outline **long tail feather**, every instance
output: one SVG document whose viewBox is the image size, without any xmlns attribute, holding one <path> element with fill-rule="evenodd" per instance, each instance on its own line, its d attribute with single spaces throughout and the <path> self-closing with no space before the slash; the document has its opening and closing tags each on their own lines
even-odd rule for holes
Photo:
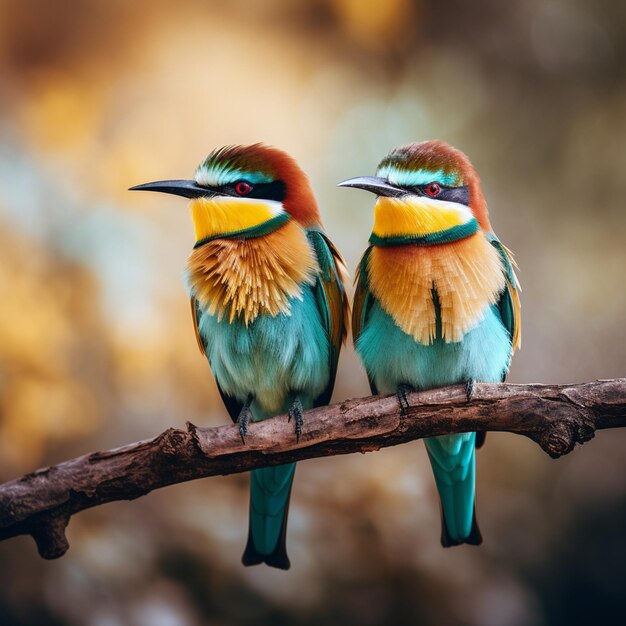
<svg viewBox="0 0 626 626">
<path fill-rule="evenodd" d="M 481 449 L 484 445 L 486 440 L 487 434 L 487 432 L 483 431 L 481 432 L 477 432 L 476 435 L 476 441 L 475 445 L 476 449 Z"/>
<path fill-rule="evenodd" d="M 250 504 L 249 533 L 247 544 L 242 559 L 243 564 L 247 566 L 262 563 L 281 569 L 289 569 L 290 563 L 286 550 L 286 530 L 290 496 L 295 470 L 295 463 L 258 469 L 251 472 Z"/>
<path fill-rule="evenodd" d="M 482 545 L 483 539 L 477 523 L 475 508 L 474 509 L 470 534 L 464 540 L 458 540 L 453 538 L 447 528 L 445 518 L 442 511 L 442 522 L 441 543 L 443 547 L 451 547 L 464 544 L 477 545 Z"/>
<path fill-rule="evenodd" d="M 477 524 L 475 510 L 475 455 L 476 433 L 467 433 L 460 435 L 450 435 L 426 439 L 425 442 L 433 470 L 441 502 L 442 518 L 442 545 L 446 547 L 466 543 L 478 545 L 483 541 Z"/>
</svg>

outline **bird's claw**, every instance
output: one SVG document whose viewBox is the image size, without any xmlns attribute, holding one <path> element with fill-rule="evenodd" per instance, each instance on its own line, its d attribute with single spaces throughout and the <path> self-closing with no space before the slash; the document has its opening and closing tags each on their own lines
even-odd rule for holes
<svg viewBox="0 0 626 626">
<path fill-rule="evenodd" d="M 239 428 L 239 433 L 243 444 L 245 444 L 245 438 L 248 433 L 248 427 L 252 414 L 250 409 L 251 399 L 248 399 L 241 409 L 237 420 L 237 424 Z"/>
<path fill-rule="evenodd" d="M 471 402 L 473 398 L 474 386 L 475 381 L 472 379 L 470 379 L 466 381 L 465 388 L 466 398 L 468 403 Z"/>
<path fill-rule="evenodd" d="M 396 395 L 399 401 L 401 414 L 404 415 L 409 411 L 410 405 L 406 394 L 414 390 L 410 385 L 402 384 L 397 387 Z"/>
<path fill-rule="evenodd" d="M 303 408 L 300 400 L 297 397 L 293 402 L 288 412 L 288 421 L 289 423 L 293 417 L 295 424 L 296 439 L 298 443 L 302 433 L 303 425 Z"/>
</svg>

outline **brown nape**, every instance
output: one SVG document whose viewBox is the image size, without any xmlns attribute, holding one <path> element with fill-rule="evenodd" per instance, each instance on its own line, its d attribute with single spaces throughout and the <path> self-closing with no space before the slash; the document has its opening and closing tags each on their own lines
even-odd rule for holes
<svg viewBox="0 0 626 626">
<path fill-rule="evenodd" d="M 262 146 L 263 154 L 274 170 L 275 177 L 285 183 L 286 195 L 283 204 L 286 211 L 304 227 L 308 227 L 322 224 L 318 206 L 308 177 L 293 158 L 285 152 L 272 147 Z"/>
</svg>

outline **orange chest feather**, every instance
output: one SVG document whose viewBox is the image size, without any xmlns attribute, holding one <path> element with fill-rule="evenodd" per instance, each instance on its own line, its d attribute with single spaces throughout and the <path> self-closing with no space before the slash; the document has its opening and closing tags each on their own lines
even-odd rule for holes
<svg viewBox="0 0 626 626">
<path fill-rule="evenodd" d="M 306 283 L 313 283 L 318 270 L 318 264 L 304 231 L 297 225 L 291 222 L 264 236 L 246 239 L 226 238 L 213 240 L 194 250 L 188 261 L 188 274 L 192 292 L 202 307 L 221 318 L 227 315 L 229 322 L 240 318 L 247 326 L 260 314 L 276 315 L 280 313 L 290 314 L 290 299 L 302 297 L 302 286 Z"/>
<path fill-rule="evenodd" d="M 496 302 L 505 285 L 502 263 L 496 250 L 489 243 L 481 231 L 472 236 L 453 243 L 433 246 L 402 245 L 390 247 L 374 247 L 369 257 L 368 270 L 371 290 L 383 308 L 403 331 L 412 336 L 417 342 L 427 345 L 432 344 L 436 336 L 437 321 L 433 293 L 435 289 L 439 301 L 442 339 L 448 343 L 461 341 L 464 335 L 479 324 L 484 317 L 487 306 Z"/>
</svg>

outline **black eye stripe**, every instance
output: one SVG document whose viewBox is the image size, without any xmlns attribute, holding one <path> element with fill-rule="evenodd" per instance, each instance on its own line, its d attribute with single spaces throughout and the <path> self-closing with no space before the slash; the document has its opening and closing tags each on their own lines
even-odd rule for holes
<svg viewBox="0 0 626 626">
<path fill-rule="evenodd" d="M 282 201 L 285 197 L 285 184 L 281 181 L 274 181 L 270 183 L 261 183 L 252 186 L 252 190 L 248 195 L 248 197 L 253 197 L 277 201 Z"/>
<path fill-rule="evenodd" d="M 446 188 L 443 188 L 438 197 L 444 200 L 461 204 L 465 205 L 469 205 L 469 189 L 465 186 L 460 187 Z"/>
<path fill-rule="evenodd" d="M 467 186 L 451 187 L 447 187 L 437 183 L 442 191 L 436 196 L 431 196 L 425 191 L 431 183 L 428 184 L 406 188 L 412 192 L 420 196 L 431 197 L 438 200 L 444 200 L 449 202 L 453 202 L 469 206 L 469 190 Z"/>
<path fill-rule="evenodd" d="M 273 181 L 269 183 L 252 183 L 242 179 L 219 188 L 223 193 L 239 197 L 263 199 L 276 201 L 280 202 L 284 200 L 286 193 L 285 184 L 281 181 Z M 242 196 L 235 191 L 235 186 L 241 182 L 247 182 L 251 185 L 251 190 L 243 196 Z"/>
</svg>

